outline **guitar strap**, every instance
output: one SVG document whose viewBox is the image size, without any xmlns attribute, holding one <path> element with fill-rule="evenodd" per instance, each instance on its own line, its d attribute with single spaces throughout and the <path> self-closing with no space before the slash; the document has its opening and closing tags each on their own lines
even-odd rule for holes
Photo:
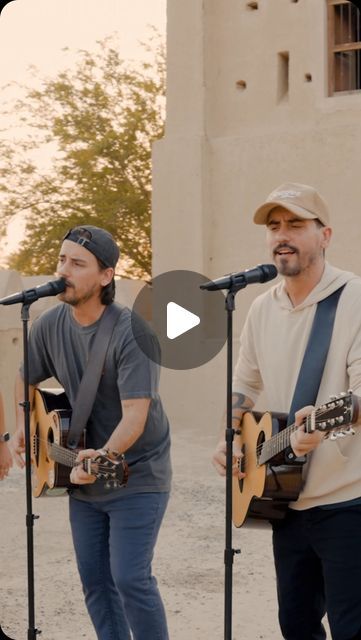
<svg viewBox="0 0 361 640">
<path fill-rule="evenodd" d="M 310 334 L 301 366 L 296 384 L 294 393 L 289 412 L 287 425 L 293 424 L 296 411 L 308 405 L 315 405 L 322 377 L 331 340 L 334 323 L 338 302 L 346 283 L 318 303 Z"/>
<path fill-rule="evenodd" d="M 93 406 L 102 373 L 107 352 L 112 335 L 117 321 L 124 308 L 120 305 L 116 305 L 112 303 L 105 308 L 99 324 L 89 356 L 86 368 L 81 379 L 72 413 L 71 424 L 68 434 L 67 441 L 68 448 L 75 449 L 85 428 Z"/>
</svg>

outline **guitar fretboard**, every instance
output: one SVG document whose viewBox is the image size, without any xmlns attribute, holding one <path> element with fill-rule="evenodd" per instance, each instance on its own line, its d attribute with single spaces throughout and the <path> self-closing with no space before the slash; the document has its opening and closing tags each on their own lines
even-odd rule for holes
<svg viewBox="0 0 361 640">
<path fill-rule="evenodd" d="M 69 450 L 62 446 L 55 443 L 49 443 L 49 452 L 50 458 L 56 462 L 68 467 L 74 467 L 77 455 L 77 453 L 73 451 Z"/>
<path fill-rule="evenodd" d="M 292 434 L 298 427 L 293 423 L 268 440 L 262 444 L 261 451 L 258 460 L 258 464 L 264 464 L 287 448 L 290 444 L 290 439 Z"/>
<path fill-rule="evenodd" d="M 290 440 L 292 433 L 298 429 L 298 425 L 293 423 L 262 444 L 260 448 L 258 462 L 260 464 L 264 464 L 287 448 L 290 444 Z M 326 413 L 337 406 L 335 403 L 327 403 L 329 404 L 314 411 L 303 419 L 302 424 L 304 425 L 306 433 L 312 433 L 313 431 L 321 429 L 320 422 L 320 418 L 324 418 Z M 345 401 L 342 399 L 338 401 L 341 411 Z M 348 422 L 352 421 L 350 414 Z M 344 418 L 342 418 L 341 422 L 344 422 Z M 322 423 L 326 426 L 326 423 Z"/>
</svg>

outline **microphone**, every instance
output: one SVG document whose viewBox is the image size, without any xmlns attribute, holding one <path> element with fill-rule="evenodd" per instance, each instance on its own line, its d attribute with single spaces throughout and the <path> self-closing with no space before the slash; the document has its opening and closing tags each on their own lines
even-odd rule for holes
<svg viewBox="0 0 361 640">
<path fill-rule="evenodd" d="M 213 281 L 207 282 L 199 286 L 202 289 L 212 291 L 220 289 L 231 289 L 234 287 L 238 289 L 245 288 L 247 285 L 255 283 L 262 283 L 267 282 L 275 278 L 278 273 L 277 268 L 272 264 L 263 264 L 239 273 L 234 273 L 224 276 Z"/>
<path fill-rule="evenodd" d="M 0 304 L 6 305 L 17 304 L 17 303 L 30 304 L 43 297 L 53 296 L 57 295 L 65 290 L 66 284 L 64 278 L 59 278 L 61 279 L 54 280 L 38 286 L 34 288 L 10 295 L 4 298 L 0 299 Z"/>
</svg>

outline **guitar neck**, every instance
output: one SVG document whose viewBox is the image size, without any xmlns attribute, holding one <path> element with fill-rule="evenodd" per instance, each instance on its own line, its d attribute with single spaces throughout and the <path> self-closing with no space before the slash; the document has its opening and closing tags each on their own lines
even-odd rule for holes
<svg viewBox="0 0 361 640">
<path fill-rule="evenodd" d="M 287 448 L 290 444 L 290 439 L 292 434 L 298 427 L 293 423 L 276 434 L 262 444 L 262 448 L 261 453 L 258 460 L 259 464 L 264 464 L 274 457 L 279 454 Z"/>
<path fill-rule="evenodd" d="M 75 466 L 77 455 L 77 453 L 62 446 L 55 443 L 49 443 L 49 454 L 51 459 L 58 463 L 71 468 Z"/>
<path fill-rule="evenodd" d="M 339 429 L 357 422 L 360 414 L 360 398 L 352 395 L 352 391 L 335 397 L 332 401 L 323 405 L 313 411 L 302 420 L 302 424 L 306 433 L 311 433 L 317 430 L 327 432 Z M 298 426 L 294 422 L 262 444 L 261 451 L 259 458 L 259 464 L 263 464 L 286 449 L 290 444 L 290 439 L 293 432 L 297 430 Z"/>
</svg>

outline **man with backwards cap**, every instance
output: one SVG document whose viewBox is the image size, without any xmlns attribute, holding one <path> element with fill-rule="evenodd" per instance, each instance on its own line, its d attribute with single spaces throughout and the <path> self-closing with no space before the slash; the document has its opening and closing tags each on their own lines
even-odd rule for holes
<svg viewBox="0 0 361 640">
<path fill-rule="evenodd" d="M 317 397 L 316 407 L 328 401 L 330 397 L 351 388 L 356 395 L 361 396 L 361 278 L 332 266 L 325 261 L 325 252 L 331 240 L 331 231 L 327 204 L 314 188 L 302 184 L 290 183 L 279 186 L 255 212 L 254 223 L 266 226 L 267 246 L 283 280 L 255 299 L 251 307 L 241 336 L 239 357 L 234 371 L 233 388 L 233 428 L 240 428 L 242 414 L 254 406 L 259 394 L 263 392 L 263 409 L 288 413 L 318 303 L 344 285 L 337 308 L 331 341 Z M 280 626 L 285 640 L 320 640 L 327 637 L 321 620 L 327 611 L 333 640 L 361 639 L 361 538 L 361 430 L 356 427 L 354 436 L 336 440 L 324 439 L 321 431 L 305 434 L 301 421 L 312 410 L 307 406 L 296 413 L 297 430 L 291 435 L 291 446 L 285 453 L 288 462 L 305 455 L 304 483 L 298 499 L 290 504 L 284 519 L 273 524 L 273 544 L 277 581 Z M 225 475 L 226 461 L 226 445 L 222 437 L 213 456 L 213 464 L 221 475 Z M 235 439 L 233 474 L 241 476 L 238 461 L 242 455 Z"/>
<path fill-rule="evenodd" d="M 171 477 L 169 425 L 158 394 L 159 367 L 139 349 L 132 334 L 130 309 L 122 307 L 109 344 L 103 372 L 87 427 L 87 449 L 78 453 L 79 460 L 93 456 L 96 450 L 107 450 L 109 457 L 124 452 L 130 468 L 128 486 L 110 489 L 83 470 L 82 466 L 75 466 L 69 475 L 74 487 L 70 492 L 70 520 L 77 561 L 88 611 L 99 640 L 168 640 L 166 616 L 156 581 L 151 572 L 151 562 L 158 533 L 168 501 Z M 119 250 L 111 234 L 100 228 L 87 225 L 72 229 L 65 237 L 60 250 L 57 272 L 66 282 L 65 291 L 58 296 L 62 303 L 43 313 L 33 324 L 29 337 L 30 383 L 34 386 L 53 375 L 63 387 L 72 407 L 101 316 L 107 305 L 113 304 L 115 290 L 114 275 L 119 256 Z M 23 453 L 24 449 L 23 415 L 19 408 L 18 427 L 12 439 L 15 461 L 24 467 Z M 17 397 L 21 399 L 23 383 L 19 375 Z M 149 330 L 144 323 L 143 329 L 146 338 Z"/>
</svg>

